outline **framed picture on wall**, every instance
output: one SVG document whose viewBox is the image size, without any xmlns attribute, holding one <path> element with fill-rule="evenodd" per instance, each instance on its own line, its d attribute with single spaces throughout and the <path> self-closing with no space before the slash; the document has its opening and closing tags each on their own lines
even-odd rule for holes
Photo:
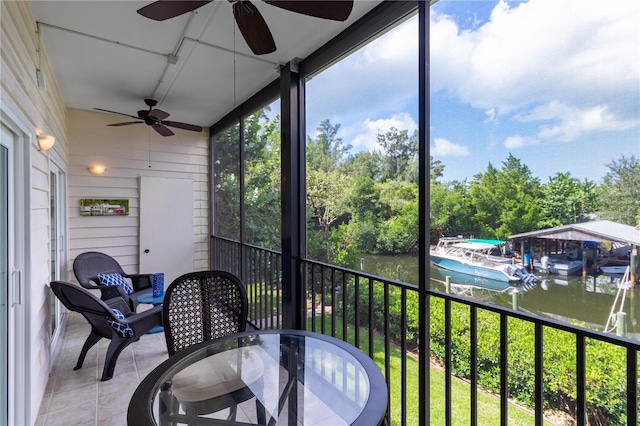
<svg viewBox="0 0 640 426">
<path fill-rule="evenodd" d="M 124 216 L 129 215 L 129 199 L 80 199 L 80 216 Z"/>
</svg>

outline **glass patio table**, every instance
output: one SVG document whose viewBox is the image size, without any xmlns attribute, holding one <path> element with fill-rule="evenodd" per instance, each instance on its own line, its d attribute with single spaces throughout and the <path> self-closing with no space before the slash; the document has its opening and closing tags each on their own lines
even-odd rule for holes
<svg viewBox="0 0 640 426">
<path fill-rule="evenodd" d="M 200 343 L 179 352 L 154 369 L 140 384 L 133 395 L 128 408 L 128 424 L 257 424 L 257 405 L 264 407 L 267 425 L 378 425 L 384 423 L 388 401 L 388 390 L 384 377 L 375 363 L 359 349 L 341 340 L 317 333 L 295 330 L 255 330 Z M 238 406 L 236 419 L 232 422 L 226 420 L 226 410 L 211 414 L 196 414 L 192 411 L 185 412 L 177 400 L 176 383 L 184 383 L 186 375 L 191 382 L 198 381 L 197 392 L 189 397 L 205 396 L 210 389 L 220 389 L 220 381 L 229 380 L 229 376 L 240 379 L 254 397 Z M 259 381 L 247 379 L 258 370 L 262 375 Z"/>
</svg>

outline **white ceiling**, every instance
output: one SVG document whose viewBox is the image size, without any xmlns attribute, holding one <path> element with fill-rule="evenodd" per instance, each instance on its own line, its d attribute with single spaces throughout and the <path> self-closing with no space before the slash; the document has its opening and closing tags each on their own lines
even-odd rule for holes
<svg viewBox="0 0 640 426">
<path fill-rule="evenodd" d="M 263 16 L 273 35 L 278 50 L 268 55 L 254 56 L 235 25 L 231 3 L 226 0 L 215 0 L 193 12 L 162 22 L 147 19 L 135 12 L 152 1 L 48 1 L 29 1 L 40 30 L 41 41 L 52 65 L 67 107 L 84 110 L 99 108 L 135 115 L 138 110 L 147 109 L 142 99 L 150 97 L 158 100 L 157 108 L 172 114 L 166 119 L 208 127 L 276 78 L 278 66 L 296 58 L 306 57 L 376 6 L 380 1 L 356 0 L 348 21 L 339 22 L 310 17 L 285 10 L 257 0 L 252 1 Z M 129 121 L 125 117 L 113 115 L 113 122 Z M 172 55 L 177 56 L 177 62 L 171 65 L 167 59 Z"/>
</svg>

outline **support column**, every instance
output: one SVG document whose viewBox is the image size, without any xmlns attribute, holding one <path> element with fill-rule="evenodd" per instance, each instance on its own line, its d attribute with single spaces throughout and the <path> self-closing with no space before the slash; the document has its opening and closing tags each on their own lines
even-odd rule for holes
<svg viewBox="0 0 640 426">
<path fill-rule="evenodd" d="M 300 259 L 304 258 L 306 244 L 305 239 L 305 228 L 306 206 L 304 192 L 306 178 L 305 167 L 304 120 L 302 115 L 303 93 L 297 62 L 291 62 L 280 69 L 281 115 L 281 189 L 282 193 L 281 216 L 283 301 L 283 328 L 288 328 L 304 330 L 306 326 L 306 294 Z"/>
</svg>

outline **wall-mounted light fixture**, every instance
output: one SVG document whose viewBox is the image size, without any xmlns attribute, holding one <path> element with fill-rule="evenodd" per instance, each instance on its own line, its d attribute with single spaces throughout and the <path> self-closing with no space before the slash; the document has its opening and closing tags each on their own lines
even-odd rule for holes
<svg viewBox="0 0 640 426">
<path fill-rule="evenodd" d="M 40 151 L 45 151 L 51 149 L 54 145 L 56 141 L 54 136 L 50 135 L 40 134 L 42 135 L 38 135 L 38 147 Z"/>
<path fill-rule="evenodd" d="M 99 175 L 103 174 L 106 170 L 106 167 L 102 165 L 98 164 L 96 164 L 89 166 L 89 172 L 95 175 Z"/>
</svg>

